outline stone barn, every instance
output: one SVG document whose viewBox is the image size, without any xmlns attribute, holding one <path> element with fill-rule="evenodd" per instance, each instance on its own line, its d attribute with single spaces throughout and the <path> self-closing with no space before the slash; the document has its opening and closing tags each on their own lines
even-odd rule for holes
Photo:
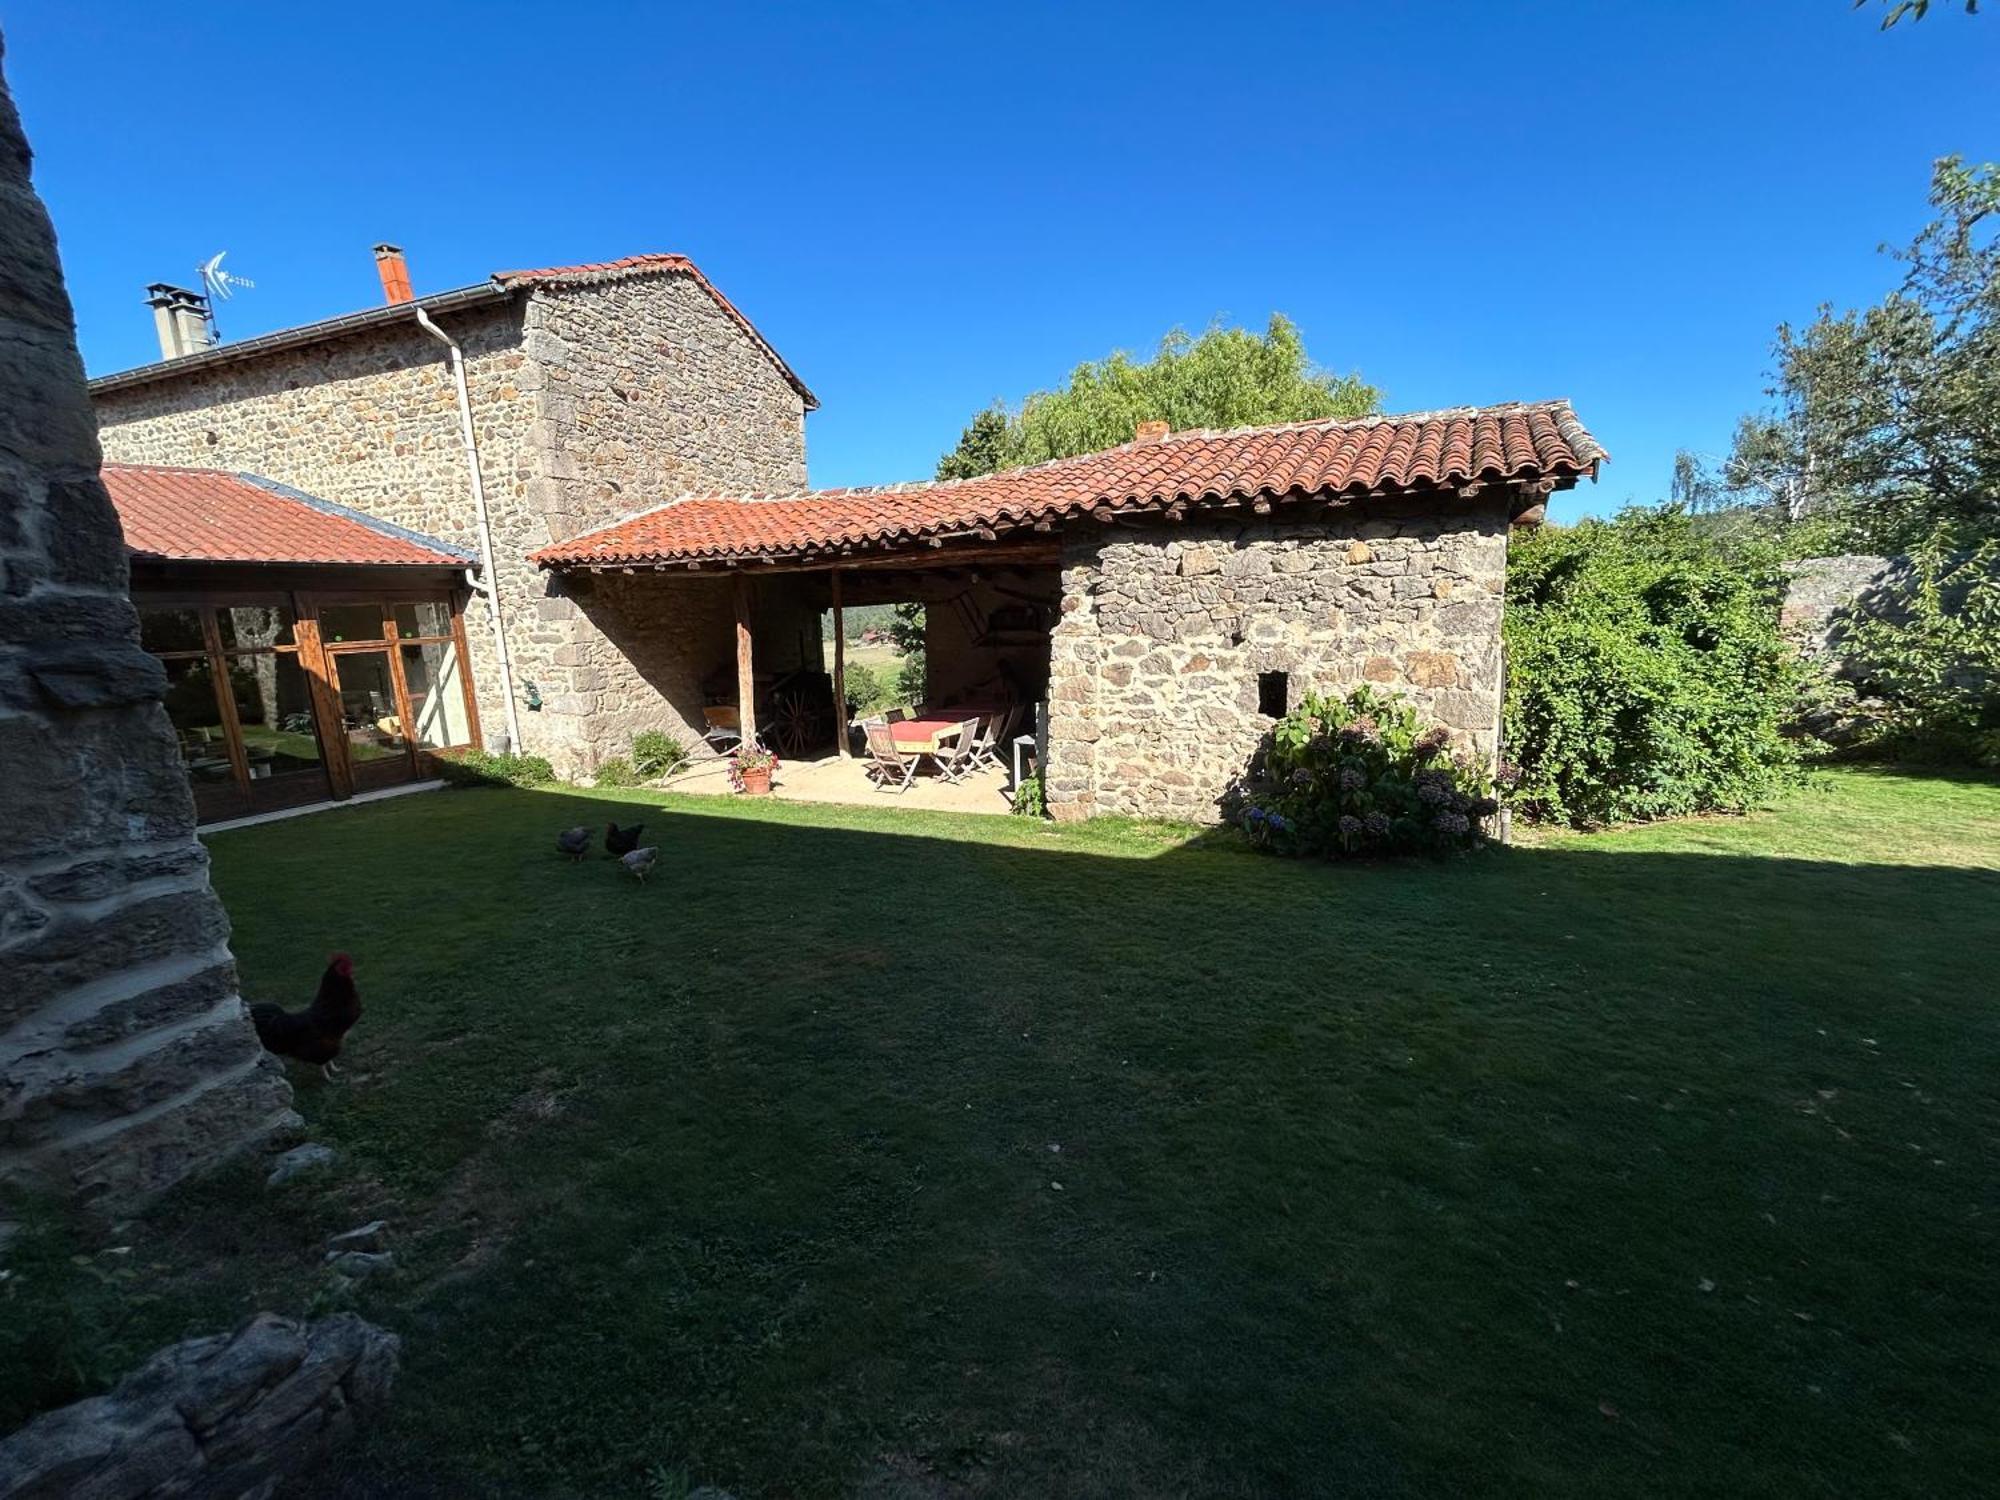
<svg viewBox="0 0 2000 1500">
<path fill-rule="evenodd" d="M 1219 431 L 1170 432 L 1154 423 L 1117 449 L 968 480 L 880 488 L 685 497 L 539 549 L 532 556 L 585 616 L 650 620 L 680 644 L 645 643 L 640 657 L 684 662 L 686 693 L 736 672 L 735 701 L 771 711 L 762 683 L 777 669 L 816 664 L 819 634 L 774 632 L 771 622 L 812 620 L 827 606 L 919 598 L 927 602 L 929 697 L 935 704 L 1045 701 L 1044 776 L 1050 813 L 1064 820 L 1113 813 L 1210 820 L 1276 719 L 1308 692 L 1332 693 L 1366 682 L 1406 694 L 1471 753 L 1498 751 L 1504 672 L 1500 634 L 1509 525 L 1540 521 L 1549 494 L 1594 474 L 1606 455 L 1564 401 Z M 773 665 L 760 654 L 773 637 L 783 658 Z"/>
</svg>

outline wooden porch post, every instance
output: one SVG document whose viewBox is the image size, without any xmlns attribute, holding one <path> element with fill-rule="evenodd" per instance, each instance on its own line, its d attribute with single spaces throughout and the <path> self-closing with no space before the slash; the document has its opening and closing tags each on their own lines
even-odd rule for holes
<svg viewBox="0 0 2000 1500">
<path fill-rule="evenodd" d="M 736 652 L 741 743 L 746 748 L 754 748 L 757 734 L 751 616 L 750 587 L 747 577 L 739 571 L 733 581 L 736 628 Z"/>
<path fill-rule="evenodd" d="M 844 620 L 842 602 L 842 571 L 836 568 L 830 574 L 832 628 L 834 633 L 833 690 L 837 751 L 840 758 L 850 758 L 844 675 Z"/>
<path fill-rule="evenodd" d="M 306 675 L 314 718 L 318 730 L 331 797 L 342 801 L 352 796 L 355 790 L 349 744 L 345 730 L 333 665 L 324 650 L 324 642 L 319 625 L 316 598 L 299 593 L 293 597 L 294 619 L 294 638 L 298 648 L 298 663 Z"/>
</svg>

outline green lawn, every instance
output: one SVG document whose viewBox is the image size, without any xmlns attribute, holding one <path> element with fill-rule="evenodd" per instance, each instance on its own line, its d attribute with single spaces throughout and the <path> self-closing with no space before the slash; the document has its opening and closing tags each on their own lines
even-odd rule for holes
<svg viewBox="0 0 2000 1500">
<path fill-rule="evenodd" d="M 2000 1472 L 2000 1024 L 2000 785 L 1848 772 L 1764 815 L 1536 841 L 1443 865 L 1304 867 L 1168 830 L 590 793 L 448 792 L 216 836 L 212 849 L 249 995 L 304 1001 L 329 950 L 351 949 L 368 1008 L 336 1085 L 299 1075 L 301 1109 L 344 1163 L 323 1182 L 266 1196 L 247 1167 L 184 1195 L 129 1231 L 132 1299 L 79 1314 L 77 1344 L 133 1350 L 264 1307 L 330 1306 L 312 1264 L 323 1235 L 380 1214 L 394 1223 L 404 1269 L 353 1301 L 408 1340 L 394 1418 L 325 1479 L 323 1494 L 641 1496 L 656 1464 L 745 1496 L 1973 1494 Z M 554 856 L 553 832 L 640 804 L 662 861 L 651 885 Z"/>
</svg>

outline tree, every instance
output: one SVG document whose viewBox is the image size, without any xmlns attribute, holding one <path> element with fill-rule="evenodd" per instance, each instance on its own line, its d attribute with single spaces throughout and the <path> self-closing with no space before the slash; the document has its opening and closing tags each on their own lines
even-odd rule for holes
<svg viewBox="0 0 2000 1500">
<path fill-rule="evenodd" d="M 1777 411 L 1744 418 L 1722 476 L 1723 488 L 1734 502 L 1757 506 L 1781 523 L 1811 522 L 1822 546 L 1894 551 L 1906 549 L 1939 526 L 1970 536 L 2000 533 L 2000 235 L 2000 165 L 1967 166 L 1950 156 L 1934 166 L 1930 199 L 1938 214 L 1906 250 L 1891 252 L 1906 267 L 1902 285 L 1873 308 L 1837 313 L 1825 306 L 1804 330 L 1781 324 L 1775 345 Z"/>
<path fill-rule="evenodd" d="M 1005 410 L 996 403 L 978 413 L 964 430 L 956 447 L 941 458 L 937 466 L 936 477 L 941 480 L 964 479 L 992 472 L 1006 466 L 1008 424 Z"/>
<path fill-rule="evenodd" d="M 1881 24 L 1882 29 L 1886 30 L 1894 26 L 1907 15 L 1913 20 L 1920 21 L 1928 14 L 1930 0 L 1880 0 L 1888 8 Z M 1964 0 L 1964 10 L 1969 15 L 1978 14 L 1978 0 Z M 1862 9 L 1870 0 L 1854 0 L 1854 9 Z"/>
<path fill-rule="evenodd" d="M 954 449 L 941 458 L 937 472 L 940 479 L 961 478 L 1105 449 L 1130 441 L 1139 422 L 1164 419 L 1174 430 L 1220 428 L 1367 415 L 1378 408 L 1379 392 L 1355 375 L 1339 376 L 1311 364 L 1296 326 L 1276 313 L 1261 336 L 1241 328 L 1213 325 L 1196 338 L 1177 328 L 1165 335 L 1154 358 L 1141 362 L 1122 352 L 1077 366 L 1064 388 L 1032 393 L 1013 414 L 997 405 L 977 413 Z"/>
</svg>

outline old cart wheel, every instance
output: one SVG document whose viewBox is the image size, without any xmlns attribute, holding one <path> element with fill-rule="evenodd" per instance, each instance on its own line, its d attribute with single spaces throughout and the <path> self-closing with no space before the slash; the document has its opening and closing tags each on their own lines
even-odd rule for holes
<svg viewBox="0 0 2000 1500">
<path fill-rule="evenodd" d="M 817 715 L 803 694 L 781 694 L 773 705 L 775 710 L 773 733 L 781 753 L 788 758 L 798 758 L 815 743 L 818 735 Z"/>
</svg>

